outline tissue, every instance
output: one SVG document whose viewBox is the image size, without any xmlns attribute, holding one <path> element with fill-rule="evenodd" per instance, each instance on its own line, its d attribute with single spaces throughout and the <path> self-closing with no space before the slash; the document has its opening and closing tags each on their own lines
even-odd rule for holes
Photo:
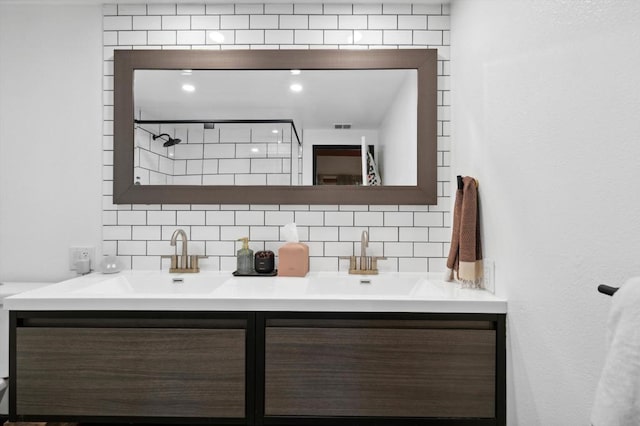
<svg viewBox="0 0 640 426">
<path fill-rule="evenodd" d="M 299 242 L 299 238 L 296 224 L 294 223 L 289 223 L 282 227 L 282 233 L 286 242 L 295 242 L 295 243 Z"/>
<path fill-rule="evenodd" d="M 299 242 L 299 238 L 295 222 L 285 225 L 282 229 L 282 234 L 286 242 L 282 245 L 278 251 L 279 264 L 278 265 L 278 276 L 299 277 L 305 277 L 309 270 L 309 249 L 306 244 Z"/>
</svg>

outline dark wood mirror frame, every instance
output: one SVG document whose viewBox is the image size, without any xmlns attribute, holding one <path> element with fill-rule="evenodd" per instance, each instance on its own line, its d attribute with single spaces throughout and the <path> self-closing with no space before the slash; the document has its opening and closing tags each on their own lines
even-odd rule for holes
<svg viewBox="0 0 640 426">
<path fill-rule="evenodd" d="M 437 204 L 437 51 L 433 49 L 398 49 L 394 50 L 249 50 L 227 51 L 183 50 L 115 50 L 114 55 L 114 180 L 113 200 L 115 204 L 332 204 Z M 135 69 L 250 70 L 267 69 L 271 70 L 310 69 L 316 70 L 375 69 L 416 69 L 418 86 L 417 125 L 417 186 L 221 186 L 169 185 L 134 185 L 134 73 Z"/>
</svg>

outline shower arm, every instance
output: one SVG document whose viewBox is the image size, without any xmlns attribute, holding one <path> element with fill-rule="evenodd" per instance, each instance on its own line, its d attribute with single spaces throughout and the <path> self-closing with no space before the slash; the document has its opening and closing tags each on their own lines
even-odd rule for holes
<svg viewBox="0 0 640 426">
<path fill-rule="evenodd" d="M 154 141 L 164 136 L 166 136 L 167 140 L 163 144 L 164 147 L 169 147 L 181 142 L 181 139 L 176 138 L 172 138 L 169 134 L 165 133 L 162 133 L 158 135 L 138 125 L 135 127 L 138 128 L 152 135 Z"/>
<path fill-rule="evenodd" d="M 173 139 L 170 135 L 166 133 L 164 133 L 157 135 L 153 135 L 153 140 L 155 140 L 161 138 L 161 137 L 166 136 L 167 137 L 169 141 Z"/>
</svg>

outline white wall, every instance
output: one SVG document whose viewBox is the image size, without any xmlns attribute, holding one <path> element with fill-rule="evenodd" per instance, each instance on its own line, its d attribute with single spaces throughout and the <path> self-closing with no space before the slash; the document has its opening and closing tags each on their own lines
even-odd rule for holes
<svg viewBox="0 0 640 426">
<path fill-rule="evenodd" d="M 587 425 L 605 352 L 605 325 L 610 299 L 595 292 L 599 282 L 619 286 L 626 278 L 640 274 L 640 193 L 635 186 L 640 179 L 640 121 L 637 116 L 640 109 L 640 3 L 636 1 L 613 1 L 571 2 L 564 1 L 454 0 L 452 7 L 452 27 L 453 159 L 452 174 L 474 175 L 479 179 L 486 256 L 496 261 L 495 285 L 498 293 L 509 297 L 508 342 L 509 359 L 508 414 L 510 426 Z"/>
<path fill-rule="evenodd" d="M 409 271 L 442 270 L 450 236 L 449 188 L 449 5 L 431 4 L 214 4 L 104 5 L 59 4 L 54 6 L 13 2 L 0 5 L 0 280 L 58 280 L 75 275 L 67 269 L 68 246 L 95 245 L 98 251 L 120 255 L 128 266 L 144 269 L 160 267 L 160 255 L 169 250 L 167 239 L 175 227 L 186 228 L 195 249 L 211 255 L 204 268 L 228 269 L 235 264 L 235 237 L 249 232 L 259 245 L 273 249 L 279 242 L 278 228 L 282 223 L 295 220 L 312 251 L 311 266 L 316 270 L 334 270 L 340 267 L 336 256 L 357 251 L 360 231 L 368 228 L 372 242 L 372 253 L 390 256 L 380 269 Z M 164 48 L 218 48 L 205 39 L 206 31 L 223 27 L 228 38 L 223 48 L 348 48 L 355 30 L 363 33 L 358 47 L 385 48 L 437 47 L 440 108 L 438 142 L 438 206 L 310 206 L 244 205 L 114 206 L 111 202 L 112 187 L 113 49 L 137 47 Z M 96 122 L 104 115 L 103 126 Z"/>
<path fill-rule="evenodd" d="M 75 276 L 75 272 L 68 271 L 68 247 L 75 245 L 91 245 L 101 250 L 101 174 L 102 154 L 101 147 L 102 87 L 101 6 L 66 5 L 60 6 L 0 4 L 0 280 L 32 280 L 53 281 Z"/>
<path fill-rule="evenodd" d="M 417 162 L 408 160 L 408 154 L 416 152 L 417 146 L 417 115 L 416 111 L 417 103 L 417 73 L 410 73 L 403 82 L 379 129 L 380 133 L 379 139 L 380 153 L 378 164 L 384 185 L 417 185 Z"/>
</svg>

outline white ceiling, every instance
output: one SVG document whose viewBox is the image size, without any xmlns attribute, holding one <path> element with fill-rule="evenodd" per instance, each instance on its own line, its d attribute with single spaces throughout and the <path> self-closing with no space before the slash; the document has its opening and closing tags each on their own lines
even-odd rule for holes
<svg viewBox="0 0 640 426">
<path fill-rule="evenodd" d="M 134 90 L 136 118 L 146 120 L 202 120 L 225 119 L 293 119 L 298 128 L 333 128 L 335 124 L 349 123 L 355 128 L 368 129 L 378 128 L 401 85 L 406 79 L 411 78 L 416 82 L 416 70 L 303 70 L 300 75 L 293 75 L 287 70 L 214 70 L 194 71 L 189 75 L 177 70 L 138 70 L 135 75 Z M 304 87 L 301 92 L 295 93 L 290 90 L 291 83 L 299 83 Z M 195 92 L 187 92 L 182 89 L 182 84 L 192 84 L 195 88 Z"/>
</svg>

